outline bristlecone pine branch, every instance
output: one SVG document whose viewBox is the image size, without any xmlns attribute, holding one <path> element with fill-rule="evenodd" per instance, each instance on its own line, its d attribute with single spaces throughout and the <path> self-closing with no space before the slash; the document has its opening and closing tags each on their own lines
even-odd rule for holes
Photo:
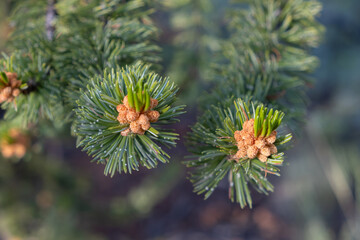
<svg viewBox="0 0 360 240">
<path fill-rule="evenodd" d="M 17 118 L 21 118 L 22 125 L 26 126 L 30 123 L 35 123 L 43 119 L 49 119 L 54 121 L 58 121 L 61 119 L 62 105 L 60 100 L 59 102 L 59 87 L 55 84 L 54 77 L 50 70 L 50 66 L 47 64 L 47 60 L 39 53 L 32 52 L 25 54 L 19 51 L 15 51 L 11 56 L 4 55 L 4 59 L 0 59 L 0 102 L 2 109 L 6 110 L 5 119 L 11 121 Z"/>
<path fill-rule="evenodd" d="M 175 95 L 178 89 L 168 78 L 163 78 L 149 70 L 149 66 L 138 64 L 117 71 L 113 69 L 106 70 L 103 77 L 96 77 L 91 80 L 86 91 L 82 91 L 80 98 L 77 102 L 78 107 L 75 111 L 78 117 L 73 128 L 79 139 L 79 144 L 83 149 L 99 163 L 105 164 L 104 174 L 114 176 L 116 171 L 130 173 L 134 170 L 139 170 L 140 165 L 150 168 L 156 167 L 159 161 L 164 163 L 169 161 L 170 156 L 163 150 L 162 146 L 173 147 L 179 135 L 162 127 L 177 121 L 176 117 L 183 113 L 184 106 L 172 106 L 175 101 Z"/>
<path fill-rule="evenodd" d="M 217 85 L 214 93 L 209 96 L 205 104 L 223 102 L 232 96 L 236 97 L 251 96 L 253 100 L 258 100 L 265 104 L 269 104 L 286 113 L 286 123 L 295 133 L 299 133 L 305 118 L 308 99 L 304 91 L 314 79 L 311 75 L 319 64 L 318 58 L 312 53 L 311 49 L 318 46 L 323 36 L 324 28 L 317 19 L 323 5 L 317 0 L 255 0 L 250 1 L 238 0 L 233 0 L 234 4 L 240 2 L 246 7 L 233 6 L 229 11 L 227 19 L 228 23 L 229 38 L 223 40 L 220 52 L 215 56 L 219 59 L 215 60 L 213 78 Z"/>
<path fill-rule="evenodd" d="M 229 196 L 231 200 L 239 203 L 242 208 L 248 205 L 252 208 L 252 199 L 248 186 L 249 182 L 257 191 L 267 194 L 269 191 L 273 191 L 273 187 L 267 178 L 268 173 L 279 176 L 279 171 L 278 167 L 281 166 L 284 160 L 283 145 L 291 139 L 291 133 L 284 136 L 279 135 L 276 130 L 280 125 L 284 115 L 282 112 L 267 108 L 262 105 L 258 105 L 256 109 L 253 103 L 247 104 L 239 98 L 232 107 L 228 108 L 218 107 L 214 106 L 209 110 L 205 114 L 193 128 L 189 136 L 189 145 L 192 146 L 191 150 L 194 154 L 195 159 L 185 162 L 187 166 L 195 168 L 189 177 L 194 186 L 194 191 L 200 194 L 205 193 L 205 199 L 211 195 L 218 184 L 227 174 L 229 177 Z"/>
<path fill-rule="evenodd" d="M 214 55 L 213 74 L 209 77 L 216 83 L 212 93 L 207 95 L 201 103 L 201 109 L 208 109 L 193 128 L 188 145 L 198 159 L 186 163 L 188 167 L 196 167 L 190 178 L 193 183 L 197 193 L 205 193 L 205 198 L 209 197 L 219 182 L 225 175 L 229 174 L 230 187 L 229 194 L 231 200 L 236 200 L 243 207 L 248 204 L 251 208 L 251 197 L 247 184 L 251 184 L 259 191 L 265 193 L 272 191 L 273 187 L 266 177 L 266 173 L 278 174 L 277 166 L 283 162 L 282 144 L 291 139 L 290 134 L 283 137 L 276 130 L 284 116 L 282 112 L 286 112 L 286 126 L 294 130 L 298 130 L 305 117 L 307 99 L 304 90 L 306 85 L 312 80 L 310 76 L 316 67 L 319 60 L 308 51 L 319 44 L 324 27 L 315 19 L 321 10 L 321 3 L 315 0 L 254 0 L 250 1 L 234 0 L 234 4 L 243 3 L 239 5 L 234 5 L 228 12 L 228 24 L 229 38 L 222 40 L 221 51 Z M 250 99 L 282 111 L 266 110 L 262 108 L 252 109 L 251 114 L 246 105 L 237 101 L 237 108 L 231 106 L 233 101 L 239 98 Z"/>
<path fill-rule="evenodd" d="M 129 80 L 128 76 L 126 74 L 122 74 L 124 79 L 128 95 L 123 98 L 123 104 L 118 105 L 116 108 L 119 113 L 117 119 L 119 123 L 124 125 L 128 124 L 130 127 L 120 133 L 123 136 L 128 136 L 130 133 L 144 135 L 146 131 L 150 129 L 150 122 L 157 122 L 160 116 L 160 112 L 153 110 L 158 104 L 158 100 L 151 98 L 148 86 L 143 84 L 143 77 L 137 82 L 135 87 Z"/>
<path fill-rule="evenodd" d="M 11 39 L 11 56 L 4 55 L 0 60 L 0 105 L 6 110 L 5 117 L 7 121 L 21 120 L 23 126 L 45 119 L 63 122 L 73 118 L 72 131 L 78 138 L 78 145 L 98 162 L 105 165 L 104 174 L 113 176 L 117 172 L 131 172 L 141 167 L 154 168 L 160 162 L 168 162 L 170 157 L 162 148 L 175 146 L 178 135 L 171 130 L 165 129 L 168 125 L 177 121 L 176 117 L 183 113 L 184 106 L 173 106 L 178 88 L 166 78 L 162 78 L 149 70 L 149 67 L 135 62 L 159 63 L 159 47 L 152 41 L 158 37 L 158 30 L 149 17 L 151 1 L 133 0 L 127 1 L 109 0 L 105 1 L 86 1 L 82 4 L 75 4 L 71 1 L 60 1 L 48 11 L 51 21 L 45 22 L 47 1 L 25 1 L 15 9 L 11 22 L 14 27 Z M 316 1 L 298 0 L 253 0 L 244 8 L 233 7 L 229 15 L 229 38 L 221 42 L 221 52 L 215 68 L 207 68 L 218 85 L 213 94 L 209 94 L 202 107 L 207 110 L 192 129 L 188 140 L 196 159 L 186 162 L 186 166 L 195 168 L 190 177 L 196 192 L 208 198 L 223 178 L 229 175 L 229 198 L 242 206 L 253 206 L 248 183 L 258 191 L 266 194 L 274 188 L 267 178 L 268 174 L 279 175 L 279 168 L 284 160 L 284 146 L 291 138 L 290 134 L 282 135 L 280 126 L 285 112 L 289 121 L 297 122 L 304 119 L 305 105 L 304 86 L 311 81 L 310 75 L 319 61 L 309 53 L 309 49 L 318 46 L 323 28 L 315 19 L 322 5 Z M 7 137 L 2 143 L 4 156 L 22 156 L 26 145 L 16 132 L 6 132 Z M 255 102 L 244 101 L 239 98 L 250 98 Z M 70 115 L 72 108 L 77 116 Z M 50 32 L 46 32 L 45 26 L 50 27 Z"/>
</svg>

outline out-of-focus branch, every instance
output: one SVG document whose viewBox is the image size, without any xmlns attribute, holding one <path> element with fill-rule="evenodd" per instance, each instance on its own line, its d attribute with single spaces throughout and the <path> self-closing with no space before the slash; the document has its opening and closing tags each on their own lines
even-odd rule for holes
<svg viewBox="0 0 360 240">
<path fill-rule="evenodd" d="M 48 40 L 51 41 L 54 39 L 55 26 L 54 22 L 57 14 L 56 11 L 55 6 L 56 0 L 48 0 L 48 5 L 46 15 L 46 22 L 45 24 L 46 28 L 46 32 Z"/>
</svg>

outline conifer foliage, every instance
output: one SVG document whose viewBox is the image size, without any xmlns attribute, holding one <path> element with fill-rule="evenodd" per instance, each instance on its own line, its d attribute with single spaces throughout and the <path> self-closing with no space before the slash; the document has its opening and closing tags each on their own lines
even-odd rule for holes
<svg viewBox="0 0 360 240">
<path fill-rule="evenodd" d="M 73 1 L 67 0 L 58 1 L 52 0 L 28 0 L 19 2 L 14 11 L 12 19 L 16 28 L 11 37 L 10 42 L 15 49 L 11 56 L 4 56 L 0 65 L 1 77 L 0 96 L 6 113 L 5 118 L 11 120 L 19 117 L 24 127 L 49 119 L 61 123 L 71 122 L 73 133 L 78 138 L 78 142 L 97 162 L 106 163 L 105 174 L 113 175 L 117 172 L 129 172 L 139 169 L 140 165 L 149 168 L 155 167 L 158 161 L 167 162 L 170 157 L 161 147 L 174 146 L 178 136 L 170 129 L 166 129 L 166 125 L 177 121 L 176 117 L 182 113 L 184 106 L 173 107 L 176 97 L 177 87 L 167 78 L 162 78 L 152 71 L 153 66 L 143 64 L 153 64 L 159 61 L 159 48 L 154 42 L 158 31 L 148 16 L 152 11 L 150 4 L 141 0 L 124 1 L 114 0 Z M 124 111 L 120 110 L 125 106 L 129 107 Z M 122 117 L 128 117 L 124 123 Z"/>
<path fill-rule="evenodd" d="M 306 85 L 311 82 L 309 75 L 316 68 L 317 58 L 309 53 L 310 48 L 318 45 L 324 28 L 314 19 L 321 9 L 321 5 L 316 1 L 294 0 L 255 0 L 253 1 L 234 1 L 234 3 L 245 3 L 244 8 L 234 7 L 228 14 L 229 38 L 222 41 L 222 50 L 216 59 L 213 76 L 217 86 L 201 105 L 208 109 L 194 126 L 189 136 L 189 142 L 190 150 L 194 155 L 194 160 L 186 162 L 186 166 L 196 168 L 190 174 L 190 179 L 194 185 L 194 191 L 200 194 L 205 192 L 205 198 L 209 197 L 221 180 L 227 175 L 229 176 L 229 196 L 232 201 L 236 200 L 242 208 L 247 205 L 251 208 L 252 204 L 251 195 L 248 186 L 248 182 L 262 193 L 273 191 L 273 187 L 267 178 L 270 174 L 279 175 L 278 171 L 284 160 L 283 145 L 291 139 L 291 135 L 287 134 L 280 136 L 275 129 L 279 128 L 279 132 L 287 133 L 286 127 L 299 131 L 299 123 L 304 120 L 306 97 L 303 92 Z M 285 125 L 281 123 L 284 117 Z"/>
<path fill-rule="evenodd" d="M 132 170 L 138 170 L 140 165 L 149 168 L 157 167 L 158 161 L 165 163 L 171 158 L 158 144 L 169 147 L 175 146 L 178 134 L 164 128 L 167 124 L 177 122 L 176 117 L 183 113 L 184 106 L 172 106 L 178 88 L 167 78 L 163 78 L 150 71 L 148 66 L 137 64 L 136 65 L 118 70 L 106 70 L 103 77 L 99 76 L 91 80 L 87 90 L 81 91 L 81 96 L 77 103 L 76 113 L 79 119 L 74 130 L 81 140 L 79 144 L 98 162 L 106 164 L 105 173 L 113 175 L 117 172 L 132 172 Z"/>
<path fill-rule="evenodd" d="M 206 199 L 212 194 L 218 184 L 225 176 L 229 176 L 229 196 L 232 201 L 236 200 L 243 207 L 247 205 L 252 206 L 252 201 L 248 184 L 249 183 L 260 192 L 267 194 L 269 191 L 273 191 L 273 186 L 266 177 L 268 174 L 279 175 L 279 166 L 281 166 L 284 160 L 283 145 L 291 139 L 291 134 L 280 136 L 275 131 L 280 124 L 284 115 L 280 112 L 272 109 L 268 109 L 263 106 L 237 99 L 232 105 L 227 108 L 220 106 L 213 106 L 208 110 L 204 114 L 194 126 L 189 137 L 189 145 L 192 146 L 190 150 L 199 158 L 186 162 L 186 166 L 196 168 L 191 174 L 190 179 L 194 184 L 194 191 L 200 194 L 204 193 Z"/>
<path fill-rule="evenodd" d="M 185 106 L 176 105 L 176 95 L 179 89 L 168 77 L 162 77 L 157 72 L 160 68 L 160 48 L 156 43 L 159 31 L 151 18 L 156 1 L 138 0 L 25 0 L 16 2 L 11 19 L 13 29 L 8 45 L 9 52 L 0 59 L 0 103 L 5 112 L 5 122 L 17 122 L 15 131 L 3 131 L 2 155 L 21 158 L 30 144 L 21 134 L 27 129 L 49 121 L 58 126 L 68 122 L 71 127 L 71 132 L 77 139 L 77 146 L 86 151 L 93 161 L 104 165 L 104 174 L 113 176 L 117 173 L 131 173 L 144 167 L 149 169 L 170 161 L 170 155 L 163 148 L 174 147 L 179 136 L 170 125 L 178 122 L 178 117 L 185 112 Z M 317 64 L 317 59 L 309 51 L 319 44 L 323 27 L 315 20 L 322 7 L 316 0 L 265 0 L 243 1 L 238 0 L 231 3 L 227 12 L 226 23 L 226 38 L 215 37 L 222 27 L 212 27 L 197 9 L 187 26 L 198 26 L 177 36 L 177 41 L 184 48 L 189 45 L 188 53 L 196 52 L 201 67 L 196 75 L 215 84 L 200 104 L 203 111 L 188 135 L 189 150 L 194 154 L 185 164 L 190 170 L 189 177 L 194 186 L 194 191 L 208 198 L 215 190 L 220 181 L 227 176 L 229 183 L 229 198 L 239 203 L 241 207 L 253 206 L 249 184 L 258 191 L 265 194 L 275 189 L 266 176 L 278 175 L 285 158 L 284 151 L 292 137 L 289 128 L 295 129 L 304 118 L 306 97 L 303 93 L 306 85 L 312 81 L 310 76 Z M 180 61 L 173 61 L 176 74 L 182 74 L 188 78 L 192 71 L 181 69 L 189 63 Z M 192 38 L 183 38 L 196 31 L 195 41 L 200 34 L 199 27 L 212 36 L 201 36 L 202 42 L 199 47 Z M 198 9 L 212 9 L 210 2 L 194 1 Z M 188 86 L 194 79 L 184 79 Z M 176 56 L 183 56 L 179 48 Z M 210 58 L 213 64 L 205 64 Z M 184 0 L 179 6 L 187 5 Z"/>
</svg>

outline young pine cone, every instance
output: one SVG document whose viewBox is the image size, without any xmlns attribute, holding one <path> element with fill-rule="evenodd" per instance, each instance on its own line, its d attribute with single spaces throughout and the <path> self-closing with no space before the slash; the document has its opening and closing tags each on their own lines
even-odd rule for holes
<svg viewBox="0 0 360 240">
<path fill-rule="evenodd" d="M 21 158 L 25 155 L 28 144 L 28 138 L 18 130 L 16 129 L 11 129 L 9 132 L 9 137 L 12 139 L 10 143 L 8 140 L 3 139 L 1 142 L 1 151 L 2 155 L 6 158 L 17 157 L 17 158 Z"/>
<path fill-rule="evenodd" d="M 141 125 L 141 128 L 145 131 L 149 129 L 150 127 L 150 123 L 148 118 L 145 114 L 141 114 L 137 122 Z"/>
<path fill-rule="evenodd" d="M 265 162 L 267 161 L 267 158 L 273 154 L 277 153 L 277 147 L 273 144 L 276 140 L 276 135 L 278 134 L 274 130 L 270 135 L 270 136 L 265 138 L 260 136 L 255 139 L 254 130 L 254 118 L 244 122 L 243 126 L 243 130 L 234 132 L 234 136 L 238 150 L 236 154 L 233 157 L 237 160 L 242 158 L 246 158 L 251 159 L 258 158 L 260 161 Z"/>
<path fill-rule="evenodd" d="M 156 122 L 160 116 L 160 113 L 157 111 L 151 110 L 153 111 L 148 111 L 146 114 L 150 122 Z"/>
<path fill-rule="evenodd" d="M 7 101 L 9 102 L 13 101 L 15 97 L 16 97 L 21 93 L 20 89 L 19 89 L 21 85 L 21 81 L 19 80 L 17 80 L 17 75 L 16 73 L 6 72 L 5 73 L 8 79 L 8 83 L 0 88 L 0 103 Z"/>
<path fill-rule="evenodd" d="M 151 109 L 155 108 L 158 104 L 158 100 L 151 98 L 150 106 L 150 110 Z"/>
<path fill-rule="evenodd" d="M 132 133 L 140 133 L 141 129 L 141 125 L 136 121 L 132 122 L 130 124 L 130 129 Z"/>
<path fill-rule="evenodd" d="M 116 109 L 119 113 L 117 119 L 121 124 L 129 124 L 129 128 L 121 132 L 121 136 L 127 136 L 131 133 L 138 134 L 142 135 L 151 127 L 150 122 L 156 122 L 160 116 L 160 112 L 151 109 L 158 105 L 158 100 L 151 98 L 150 107 L 150 111 L 144 111 L 138 112 L 133 108 L 131 108 L 128 102 L 128 98 L 126 95 L 123 100 L 123 104 L 119 104 Z"/>
<path fill-rule="evenodd" d="M 141 113 L 136 112 L 136 111 L 132 109 L 127 112 L 127 116 L 126 116 L 128 121 L 131 122 L 135 121 L 139 118 L 140 114 Z"/>
<path fill-rule="evenodd" d="M 130 128 L 127 129 L 121 132 L 121 135 L 125 137 L 126 136 L 128 136 L 131 132 Z"/>
<path fill-rule="evenodd" d="M 127 119 L 127 113 L 128 111 L 127 110 L 119 112 L 117 119 L 120 123 L 120 124 L 124 124 L 129 123 Z"/>
</svg>

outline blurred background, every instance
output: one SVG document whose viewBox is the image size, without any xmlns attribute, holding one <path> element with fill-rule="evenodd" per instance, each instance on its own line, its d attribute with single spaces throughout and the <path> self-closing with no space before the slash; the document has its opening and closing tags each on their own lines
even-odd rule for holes
<svg viewBox="0 0 360 240">
<path fill-rule="evenodd" d="M 159 45 L 163 48 L 163 73 L 168 75 L 179 84 L 182 91 L 179 99 L 189 106 L 176 130 L 183 136 L 178 147 L 170 152 L 173 157 L 171 163 L 151 171 L 146 170 L 130 175 L 118 175 L 111 179 L 103 175 L 103 167 L 90 162 L 86 154 L 75 148 L 75 139 L 70 137 L 68 128 L 51 130 L 44 122 L 38 131 L 47 131 L 48 139 L 31 139 L 33 147 L 20 162 L 0 157 L 0 239 L 8 240 L 33 239 L 49 240 L 72 239 L 194 239 L 198 240 L 245 239 L 314 239 L 318 240 L 345 239 L 360 239 L 360 109 L 360 2 L 356 0 L 324 0 L 322 13 L 318 20 L 327 28 L 321 47 L 313 53 L 320 58 L 321 64 L 314 76 L 316 81 L 309 89 L 309 108 L 306 124 L 300 136 L 296 137 L 293 148 L 287 152 L 287 164 L 281 169 L 282 177 L 271 177 L 275 187 L 275 192 L 265 197 L 254 192 L 254 209 L 243 209 L 227 200 L 227 181 L 223 182 L 207 201 L 193 193 L 191 184 L 186 178 L 185 168 L 181 163 L 187 154 L 184 144 L 184 136 L 196 119 L 196 100 L 200 93 L 210 85 L 206 80 L 210 52 L 219 48 L 216 39 L 223 36 L 225 0 L 166 0 L 159 6 L 160 10 L 153 16 L 161 32 Z M 5 43 L 10 29 L 7 20 L 9 1 L 0 0 L 0 51 L 6 51 Z"/>
</svg>

